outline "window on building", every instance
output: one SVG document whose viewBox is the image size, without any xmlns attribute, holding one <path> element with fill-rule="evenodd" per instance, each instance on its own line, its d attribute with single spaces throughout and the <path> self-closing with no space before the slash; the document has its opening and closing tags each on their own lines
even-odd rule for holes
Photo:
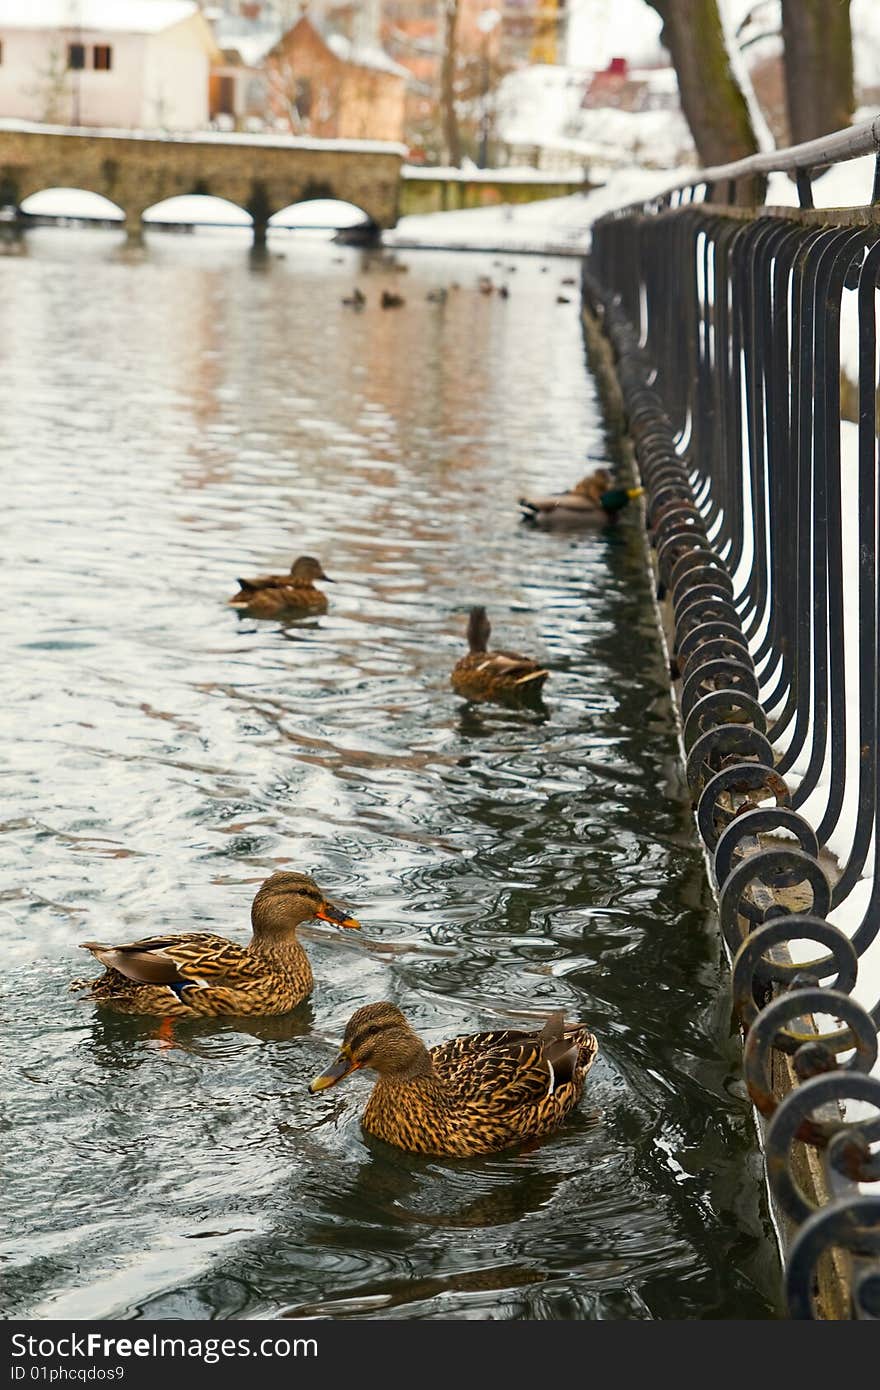
<svg viewBox="0 0 880 1390">
<path fill-rule="evenodd" d="M 70 43 L 68 46 L 68 69 L 75 70 L 81 70 L 85 68 L 85 59 L 86 53 L 84 44 L 78 43 Z"/>
<path fill-rule="evenodd" d="M 95 70 L 104 71 L 110 71 L 112 67 L 112 48 L 108 45 L 95 45 L 93 51 L 93 66 Z"/>
</svg>

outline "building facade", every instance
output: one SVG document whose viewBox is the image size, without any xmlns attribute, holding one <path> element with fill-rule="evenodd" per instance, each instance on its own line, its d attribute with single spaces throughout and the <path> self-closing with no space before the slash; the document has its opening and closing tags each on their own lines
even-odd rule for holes
<svg viewBox="0 0 880 1390">
<path fill-rule="evenodd" d="M 0 116 L 68 126 L 181 131 L 204 128 L 208 123 L 209 67 L 220 57 L 210 30 L 195 0 L 40 0 L 0 0 Z"/>
<path fill-rule="evenodd" d="M 323 138 L 368 139 L 399 141 L 403 140 L 407 73 L 376 46 L 359 45 L 340 34 L 322 34 L 308 16 L 304 14 L 267 54 L 264 64 L 268 105 L 276 125 L 285 125 L 291 132 Z"/>
</svg>

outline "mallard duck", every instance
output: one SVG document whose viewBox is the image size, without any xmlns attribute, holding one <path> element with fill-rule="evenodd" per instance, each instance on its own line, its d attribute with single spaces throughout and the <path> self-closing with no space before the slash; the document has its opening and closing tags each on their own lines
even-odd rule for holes
<svg viewBox="0 0 880 1390">
<path fill-rule="evenodd" d="M 249 579 L 239 578 L 240 591 L 228 600 L 229 605 L 252 617 L 274 617 L 282 613 L 321 614 L 327 611 L 327 596 L 314 586 L 314 581 L 334 582 L 324 572 L 320 563 L 315 557 L 303 555 L 294 560 L 289 575 L 265 575 Z"/>
<path fill-rule="evenodd" d="M 335 1061 L 309 1084 L 312 1093 L 326 1089 L 362 1066 L 379 1073 L 362 1120 L 364 1131 L 399 1147 L 416 1153 L 468 1157 L 499 1151 L 556 1129 L 580 1099 L 586 1075 L 597 1056 L 597 1039 L 583 1024 L 565 1024 L 562 1011 L 553 1015 L 539 1032 L 504 1030 L 461 1036 L 428 1050 L 396 1005 L 384 1001 L 357 1009 L 348 1022 L 340 1051 Z"/>
<path fill-rule="evenodd" d="M 451 675 L 451 682 L 456 692 L 464 698 L 475 701 L 510 696 L 521 696 L 539 691 L 549 672 L 532 659 L 513 652 L 491 652 L 487 650 L 491 629 L 485 607 L 479 606 L 471 609 L 467 630 L 469 652 L 457 661 Z"/>
<path fill-rule="evenodd" d="M 616 516 L 629 502 L 643 493 L 644 489 L 640 487 L 626 488 L 614 487 L 611 472 L 601 467 L 585 477 L 567 492 L 534 498 L 520 497 L 519 502 L 523 520 L 542 526 L 555 527 L 588 523 L 596 520 L 606 522 Z"/>
<path fill-rule="evenodd" d="M 306 998 L 314 983 L 308 958 L 296 935 L 299 925 L 315 917 L 349 928 L 359 928 L 359 923 L 328 901 L 312 878 L 302 873 L 280 871 L 268 878 L 256 893 L 251 910 L 253 937 L 246 947 L 214 934 L 197 932 L 154 936 L 119 945 L 91 942 L 80 943 L 106 968 L 103 975 L 91 981 L 78 981 L 94 1001 L 119 1013 L 176 1017 L 268 1015 L 287 1013 Z"/>
</svg>

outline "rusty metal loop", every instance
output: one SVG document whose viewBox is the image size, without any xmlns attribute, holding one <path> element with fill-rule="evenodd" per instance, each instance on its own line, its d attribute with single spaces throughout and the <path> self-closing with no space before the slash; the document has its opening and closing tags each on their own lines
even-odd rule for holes
<svg viewBox="0 0 880 1390">
<path fill-rule="evenodd" d="M 863 1145 L 880 1140 L 880 1116 L 848 1123 L 837 1118 L 816 1120 L 809 1117 L 822 1106 L 839 1107 L 842 1102 L 852 1100 L 880 1108 L 880 1081 L 861 1072 L 849 1071 L 843 1073 L 838 1071 L 809 1078 L 793 1090 L 776 1107 L 766 1133 L 767 1164 L 776 1197 L 785 1213 L 796 1222 L 805 1221 L 816 1209 L 805 1197 L 792 1175 L 789 1164 L 789 1150 L 795 1139 L 816 1148 L 823 1148 L 837 1135 L 848 1131 L 858 1142 L 854 1147 L 856 1158 Z"/>
<path fill-rule="evenodd" d="M 739 661 L 719 658 L 705 662 L 690 674 L 682 686 L 681 697 L 681 716 L 685 721 L 699 700 L 718 689 L 737 690 L 757 700 L 759 692 L 757 679 L 751 667 Z M 772 753 L 767 762 L 773 763 Z"/>
<path fill-rule="evenodd" d="M 702 519 L 694 508 L 689 509 L 679 507 L 670 511 L 653 526 L 652 530 L 654 546 L 659 550 L 674 534 L 690 533 L 702 543 L 707 543 Z"/>
<path fill-rule="evenodd" d="M 732 624 L 708 623 L 691 629 L 680 641 L 677 648 L 680 662 L 687 663 L 710 643 L 714 642 L 723 643 L 712 655 L 721 658 L 732 659 L 752 668 L 752 661 L 745 638 L 739 629 Z M 700 661 L 709 659 L 706 655 Z M 701 662 L 696 662 L 693 669 Z"/>
<path fill-rule="evenodd" d="M 786 1292 L 789 1314 L 795 1320 L 817 1320 L 813 1297 L 817 1282 L 817 1271 L 821 1258 L 834 1247 L 863 1256 L 880 1256 L 880 1198 L 867 1194 L 840 1198 L 806 1216 L 789 1249 L 786 1270 Z M 877 1318 L 880 1314 L 880 1298 L 874 1284 L 878 1277 L 876 1272 L 856 1272 L 852 1293 L 855 1317 Z"/>
<path fill-rule="evenodd" d="M 736 690 L 715 690 L 704 696 L 693 705 L 685 721 L 683 731 L 683 741 L 686 754 L 700 736 L 723 725 L 730 724 L 750 725 L 762 734 L 766 734 L 767 720 L 763 708 L 753 697 Z"/>
<path fill-rule="evenodd" d="M 690 630 L 707 622 L 726 623 L 736 626 L 738 622 L 738 615 L 730 600 L 714 595 L 694 602 L 676 619 L 675 630 L 675 644 L 677 649 L 680 643 Z"/>
<path fill-rule="evenodd" d="M 716 882 L 721 886 L 729 875 L 738 856 L 738 849 L 744 839 L 764 834 L 773 834 L 782 830 L 795 835 L 803 852 L 814 858 L 818 857 L 819 849 L 817 837 L 814 830 L 797 812 L 786 806 L 748 808 L 740 812 L 718 839 L 713 865 Z"/>
<path fill-rule="evenodd" d="M 692 691 L 698 687 L 699 682 L 691 682 L 694 675 L 711 662 L 718 661 L 734 667 L 737 679 L 740 683 L 738 693 L 757 702 L 755 695 L 750 693 L 743 687 L 740 672 L 743 667 L 755 674 L 748 652 L 725 636 L 712 636 L 713 632 L 717 633 L 722 625 L 706 624 L 690 631 L 704 634 L 704 639 L 696 649 L 692 650 L 689 656 L 684 656 L 679 649 L 676 654 L 681 670 L 682 691 L 688 686 L 688 712 L 685 719 L 689 716 L 693 708 L 708 694 L 724 688 L 714 676 L 708 690 L 694 699 Z"/>
<path fill-rule="evenodd" d="M 673 614 L 676 627 L 690 608 L 704 601 L 718 601 L 722 603 L 729 603 L 729 595 L 724 586 L 714 581 L 711 570 L 704 576 L 698 570 L 695 574 L 695 581 L 693 585 L 682 589 L 673 601 Z"/>
<path fill-rule="evenodd" d="M 759 884 L 768 889 L 787 887 L 806 882 L 812 891 L 812 902 L 806 912 L 809 916 L 824 917 L 830 907 L 831 889 L 828 879 L 819 863 L 810 856 L 795 848 L 781 847 L 761 850 L 741 861 L 729 874 L 721 890 L 719 900 L 719 923 L 732 956 L 738 950 L 744 935 L 738 920 L 740 916 L 758 925 L 766 921 L 768 908 L 776 906 L 775 901 L 761 907 L 746 895 Z"/>
<path fill-rule="evenodd" d="M 649 522 L 652 527 L 657 525 L 666 513 L 666 509 L 684 505 L 693 506 L 693 498 L 689 483 L 685 480 L 680 482 L 668 481 L 653 491 L 652 495 L 647 505 L 647 513 Z"/>
<path fill-rule="evenodd" d="M 732 986 L 735 1009 L 745 1029 L 751 1027 L 760 1010 L 755 995 L 756 984 L 763 990 L 771 982 L 787 983 L 795 979 L 809 978 L 817 982 L 836 970 L 836 975 L 829 988 L 848 995 L 857 979 L 858 958 L 850 941 L 838 928 L 818 917 L 794 914 L 774 919 L 757 928 L 745 938 L 735 955 L 732 970 Z M 801 963 L 788 960 L 771 960 L 766 954 L 772 947 L 804 938 L 829 947 L 829 954 Z"/>
<path fill-rule="evenodd" d="M 708 565 L 700 564 L 688 570 L 683 580 L 675 586 L 672 592 L 672 598 L 673 606 L 692 591 L 696 585 L 710 584 L 731 602 L 733 597 L 733 588 L 732 581 L 726 571 Z M 739 621 L 736 626 L 739 631 Z"/>
<path fill-rule="evenodd" d="M 710 850 L 714 849 L 723 830 L 740 815 L 758 808 L 755 801 L 763 801 L 773 797 L 778 807 L 789 806 L 791 799 L 789 788 L 782 777 L 772 769 L 753 763 L 742 763 L 725 768 L 707 784 L 697 805 L 697 825 L 704 842 Z M 755 793 L 755 800 L 750 800 L 740 807 L 723 812 L 718 803 L 722 796 L 731 797 L 735 794 Z M 724 825 L 718 825 L 718 819 L 723 813 Z"/>
<path fill-rule="evenodd" d="M 683 577 L 693 569 L 702 566 L 713 568 L 730 577 L 723 561 L 713 550 L 706 548 L 694 550 L 682 555 L 676 562 L 672 569 L 667 586 L 674 591 Z"/>
<path fill-rule="evenodd" d="M 778 1132 L 794 1138 L 817 1147 L 823 1147 L 841 1125 L 807 1118 L 817 1102 L 811 1100 L 816 1082 L 824 1080 L 830 1085 L 829 1095 L 840 1101 L 848 1097 L 871 1099 L 880 1107 L 880 1081 L 868 1075 L 877 1059 L 878 1046 L 876 1033 L 869 1015 L 850 995 L 835 990 L 807 987 L 789 991 L 775 999 L 757 1015 L 746 1037 L 744 1052 L 744 1075 L 751 1098 L 761 1113 L 768 1118 L 784 1108 L 786 1117 Z M 822 1075 L 806 1077 L 780 1103 L 773 1093 L 770 1066 L 771 1053 L 774 1049 L 795 1057 L 802 1048 L 809 1048 L 815 1056 L 817 1043 L 825 1057 L 822 1063 Z M 818 1034 L 811 1028 L 799 1031 L 784 1027 L 789 1021 L 818 1013 L 840 1018 L 851 1026 L 825 1034 Z M 831 1068 L 831 1055 L 852 1050 L 852 1055 L 846 1063 Z M 862 1073 L 862 1080 L 871 1084 L 852 1094 L 852 1073 Z M 878 1115 L 871 1136 L 872 1140 L 880 1137 L 880 1119 Z"/>
<path fill-rule="evenodd" d="M 686 763 L 686 777 L 693 796 L 696 800 L 704 789 L 706 784 L 732 758 L 738 763 L 753 760 L 765 767 L 773 763 L 773 750 L 765 736 L 756 729 L 742 723 L 723 723 L 698 736 L 688 752 Z"/>
<path fill-rule="evenodd" d="M 657 549 L 657 562 L 661 582 L 670 585 L 670 576 L 676 564 L 688 554 L 702 552 L 703 538 L 698 529 L 682 527 L 669 533 Z"/>
</svg>

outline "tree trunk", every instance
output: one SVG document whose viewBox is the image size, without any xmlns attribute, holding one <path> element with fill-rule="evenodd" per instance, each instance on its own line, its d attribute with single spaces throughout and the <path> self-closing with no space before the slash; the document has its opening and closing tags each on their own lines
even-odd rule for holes
<svg viewBox="0 0 880 1390">
<path fill-rule="evenodd" d="M 460 165 L 462 156 L 461 141 L 455 102 L 455 81 L 457 65 L 457 25 L 459 10 L 459 0 L 445 0 L 443 16 L 444 20 L 443 47 L 441 71 L 441 98 L 444 138 L 448 163 L 456 167 Z"/>
<path fill-rule="evenodd" d="M 701 165 L 708 166 L 726 163 L 757 153 L 758 145 L 747 102 L 731 68 L 717 0 L 647 0 L 663 19 L 662 42 L 669 51 L 676 71 L 682 108 L 693 138 Z"/>
<path fill-rule="evenodd" d="M 784 71 L 787 107 L 792 142 L 798 143 L 816 138 L 850 125 L 854 109 L 854 84 L 850 0 L 782 0 L 782 28 L 784 44 Z"/>
</svg>

